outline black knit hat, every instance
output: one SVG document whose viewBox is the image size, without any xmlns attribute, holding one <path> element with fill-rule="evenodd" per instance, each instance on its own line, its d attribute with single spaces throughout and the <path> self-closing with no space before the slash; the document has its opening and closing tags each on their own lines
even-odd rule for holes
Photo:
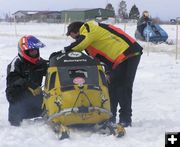
<svg viewBox="0 0 180 147">
<path fill-rule="evenodd" d="M 69 25 L 67 28 L 67 32 L 66 35 L 69 36 L 71 32 L 77 33 L 77 31 L 78 33 L 80 28 L 84 23 L 85 22 L 80 22 L 76 21 L 78 22 L 73 22 L 70 24 Z"/>
</svg>

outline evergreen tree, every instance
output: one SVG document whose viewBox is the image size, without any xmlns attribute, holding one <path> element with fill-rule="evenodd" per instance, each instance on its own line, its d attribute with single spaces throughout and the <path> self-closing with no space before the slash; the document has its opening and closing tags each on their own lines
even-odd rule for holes
<svg viewBox="0 0 180 147">
<path fill-rule="evenodd" d="M 134 19 L 138 20 L 140 16 L 140 14 L 139 10 L 135 4 L 134 4 L 131 9 L 129 15 L 130 20 L 131 19 Z"/>
<path fill-rule="evenodd" d="M 127 19 L 128 18 L 127 7 L 126 1 L 122 0 L 119 4 L 118 15 L 121 19 Z"/>
<path fill-rule="evenodd" d="M 105 8 L 105 9 L 113 11 L 113 12 L 115 16 L 115 12 L 114 8 L 111 3 L 108 3 Z"/>
</svg>

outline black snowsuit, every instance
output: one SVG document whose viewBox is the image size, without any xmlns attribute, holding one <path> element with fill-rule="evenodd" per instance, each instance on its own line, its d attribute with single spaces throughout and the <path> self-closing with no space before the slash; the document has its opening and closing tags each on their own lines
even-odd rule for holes
<svg viewBox="0 0 180 147">
<path fill-rule="evenodd" d="M 148 22 L 149 24 L 153 21 L 148 17 L 143 16 L 138 20 L 137 25 L 137 29 L 141 35 L 143 37 L 144 37 L 143 34 L 144 29 L 147 25 Z"/>
<path fill-rule="evenodd" d="M 32 96 L 34 95 L 28 90 L 28 86 L 34 89 L 41 85 L 43 76 L 45 75 L 47 70 L 48 64 L 46 60 L 40 59 L 40 61 L 36 64 L 32 64 L 29 62 L 17 56 L 18 57 L 14 58 L 12 62 L 8 65 L 7 70 L 7 76 L 6 81 L 7 79 L 6 96 L 9 103 L 9 110 L 8 119 L 11 124 L 16 126 L 20 125 L 21 121 L 26 118 L 31 118 L 40 116 L 42 112 L 41 107 L 42 101 L 43 96 L 42 93 L 36 96 Z"/>
<path fill-rule="evenodd" d="M 138 65 L 140 61 L 141 56 L 139 55 L 140 56 L 135 56 L 128 59 L 119 64 L 116 69 L 115 69 L 110 72 L 109 73 L 110 79 L 109 88 L 109 92 L 111 100 L 111 109 L 113 116 L 111 119 L 114 123 L 116 120 L 116 116 L 118 103 L 120 105 L 119 116 L 119 122 L 122 123 L 127 123 L 131 124 L 132 120 L 131 121 L 132 111 L 132 107 L 131 109 L 132 103 L 132 97 L 133 85 L 137 69 Z"/>
</svg>

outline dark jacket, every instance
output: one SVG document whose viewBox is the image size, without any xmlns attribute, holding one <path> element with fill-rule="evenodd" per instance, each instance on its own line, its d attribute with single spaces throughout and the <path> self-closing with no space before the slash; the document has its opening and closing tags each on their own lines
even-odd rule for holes
<svg viewBox="0 0 180 147">
<path fill-rule="evenodd" d="M 35 65 L 28 62 L 24 60 L 17 56 L 18 57 L 14 58 L 12 62 L 8 65 L 7 70 L 7 76 L 6 81 L 7 79 L 6 95 L 7 99 L 10 103 L 14 103 L 17 101 L 26 97 L 33 97 L 32 93 L 28 90 L 28 87 L 30 87 L 34 89 L 41 85 L 43 76 L 45 76 L 47 69 L 48 66 L 47 61 L 41 58 L 39 62 L 36 64 Z"/>
<path fill-rule="evenodd" d="M 149 23 L 153 22 L 152 21 L 152 19 L 148 17 L 143 16 L 138 20 L 137 25 L 138 26 L 143 25 Z"/>
<path fill-rule="evenodd" d="M 152 23 L 152 19 L 148 17 L 143 16 L 138 20 L 137 25 L 137 29 L 143 38 L 144 36 L 143 32 L 145 28 L 147 25 L 148 23 L 150 25 Z"/>
<path fill-rule="evenodd" d="M 65 50 L 68 51 L 72 50 L 73 51 L 80 51 L 85 50 L 89 53 L 88 54 L 99 59 L 103 62 L 109 66 L 109 68 L 115 69 L 117 66 L 119 64 L 125 60 L 130 57 L 135 56 L 142 54 L 142 49 L 143 49 L 132 37 L 127 34 L 122 30 L 121 29 L 114 26 L 101 23 L 98 23 L 94 21 L 88 21 L 82 25 L 79 31 L 80 35 L 78 39 L 69 46 L 65 47 Z"/>
</svg>

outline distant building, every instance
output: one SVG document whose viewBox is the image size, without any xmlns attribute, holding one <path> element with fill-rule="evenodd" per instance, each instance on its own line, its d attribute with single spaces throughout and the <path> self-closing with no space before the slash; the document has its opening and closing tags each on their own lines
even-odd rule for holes
<svg viewBox="0 0 180 147">
<path fill-rule="evenodd" d="M 78 8 L 77 9 L 73 9 L 61 11 L 61 22 L 66 22 L 81 21 L 85 21 L 93 19 L 102 20 L 103 20 L 107 19 L 111 17 L 115 17 L 114 14 L 114 12 L 110 10 L 99 8 L 89 9 L 81 8 L 83 9 Z"/>
<path fill-rule="evenodd" d="M 17 23 L 18 22 L 27 22 L 31 21 L 40 22 L 44 22 L 55 23 L 60 22 L 61 18 L 61 12 L 59 11 L 18 11 L 12 14 L 14 17 Z"/>
<path fill-rule="evenodd" d="M 44 22 L 53 23 L 57 23 L 61 22 L 62 23 L 66 22 L 68 23 L 74 21 L 85 21 L 93 19 L 102 20 L 103 20 L 114 17 L 114 12 L 110 10 L 99 8 L 96 8 L 92 9 L 74 9 L 59 11 L 23 11 L 25 10 L 21 11 L 21 10 L 16 12 L 12 14 L 14 17 L 16 22 L 31 22 L 29 21 L 38 22 Z"/>
<path fill-rule="evenodd" d="M 30 18 L 31 14 L 31 12 L 33 13 L 37 13 L 37 11 L 16 11 L 18 12 L 16 12 L 12 14 L 17 22 L 25 22 Z"/>
</svg>

